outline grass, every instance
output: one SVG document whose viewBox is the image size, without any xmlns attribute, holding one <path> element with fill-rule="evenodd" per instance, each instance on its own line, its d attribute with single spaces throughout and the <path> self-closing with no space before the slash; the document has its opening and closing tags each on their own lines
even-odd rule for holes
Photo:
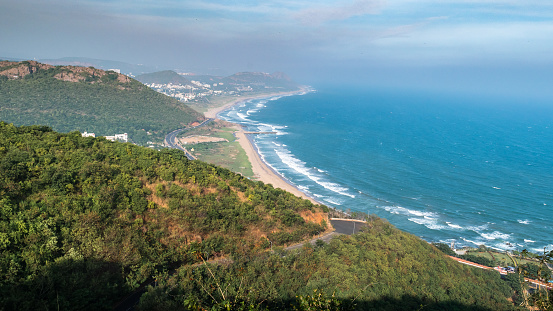
<svg viewBox="0 0 553 311">
<path fill-rule="evenodd" d="M 246 154 L 233 134 L 237 129 L 229 127 L 229 123 L 218 121 L 211 125 L 185 132 L 183 136 L 199 135 L 224 138 L 229 142 L 217 142 L 203 143 L 186 146 L 190 152 L 200 160 L 206 162 L 221 166 L 249 178 L 253 177 L 253 173 L 252 166 Z"/>
<path fill-rule="evenodd" d="M 486 258 L 492 260 L 495 258 L 495 260 L 500 262 L 502 266 L 513 266 L 513 263 L 509 256 L 503 253 L 496 252 L 492 252 L 494 258 L 487 252 L 481 252 L 476 250 L 474 251 L 470 251 L 466 253 L 468 254 Z M 516 261 L 517 261 L 519 265 L 523 265 L 527 263 L 531 263 L 536 264 L 536 261 L 514 257 Z"/>
<path fill-rule="evenodd" d="M 210 143 L 202 143 L 190 147 L 195 149 L 193 153 L 199 160 L 221 166 L 233 171 L 241 174 L 246 177 L 253 177 L 253 172 L 252 167 L 245 152 L 237 141 Z"/>
</svg>

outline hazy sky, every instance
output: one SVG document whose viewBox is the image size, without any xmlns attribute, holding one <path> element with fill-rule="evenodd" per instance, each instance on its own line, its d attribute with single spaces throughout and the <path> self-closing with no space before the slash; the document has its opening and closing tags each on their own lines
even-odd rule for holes
<svg viewBox="0 0 553 311">
<path fill-rule="evenodd" d="M 553 94 L 553 54 L 553 0 L 492 0 L 482 1 L 460 0 L 349 0 L 339 1 L 311 0 L 307 1 L 289 0 L 239 1 L 193 0 L 0 0 L 0 57 L 55 58 L 74 56 L 123 61 L 198 72 L 216 72 L 228 74 L 240 71 L 283 71 L 302 83 L 319 83 L 324 80 L 349 81 L 368 84 L 458 87 L 493 92 L 501 90 Z"/>
</svg>

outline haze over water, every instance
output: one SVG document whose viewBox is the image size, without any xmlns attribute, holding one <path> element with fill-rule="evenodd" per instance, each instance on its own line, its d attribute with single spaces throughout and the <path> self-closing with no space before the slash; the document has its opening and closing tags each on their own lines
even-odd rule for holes
<svg viewBox="0 0 553 311">
<path fill-rule="evenodd" d="M 553 225 L 553 108 L 519 101 L 494 98 L 463 97 L 453 94 L 423 93 L 351 88 L 321 88 L 305 95 L 250 101 L 220 115 L 223 119 L 242 124 L 253 131 L 276 131 L 279 135 L 256 135 L 253 139 L 264 160 L 293 184 L 326 205 L 340 209 L 373 213 L 388 220 L 399 228 L 419 236 L 428 241 L 456 242 L 456 246 L 475 246 L 483 244 L 499 249 L 527 249 L 537 252 L 552 248 Z"/>
</svg>

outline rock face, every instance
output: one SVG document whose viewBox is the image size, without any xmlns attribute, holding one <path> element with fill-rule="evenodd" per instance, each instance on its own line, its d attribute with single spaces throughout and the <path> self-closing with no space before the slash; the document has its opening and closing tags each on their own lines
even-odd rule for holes
<svg viewBox="0 0 553 311">
<path fill-rule="evenodd" d="M 48 69 L 53 68 L 53 66 L 36 62 L 36 61 L 15 62 L 7 61 L 0 61 L 0 75 L 9 77 L 7 79 L 19 79 L 24 77 L 29 74 L 35 73 L 40 69 Z"/>
<path fill-rule="evenodd" d="M 12 62 L 10 61 L 0 61 L 0 76 L 4 76 L 10 79 L 21 79 L 30 74 L 36 73 L 41 70 L 46 70 L 55 69 L 55 74 L 53 77 L 59 80 L 71 82 L 82 82 L 99 83 L 102 81 L 102 77 L 108 76 L 109 80 L 116 80 L 121 83 L 128 83 L 132 80 L 127 76 L 111 71 L 107 71 L 90 67 L 66 66 L 54 66 L 33 61 Z"/>
</svg>

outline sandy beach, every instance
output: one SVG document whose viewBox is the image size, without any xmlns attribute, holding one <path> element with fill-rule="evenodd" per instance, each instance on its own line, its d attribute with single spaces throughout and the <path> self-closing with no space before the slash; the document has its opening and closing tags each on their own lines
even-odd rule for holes
<svg viewBox="0 0 553 311">
<path fill-rule="evenodd" d="M 240 125 L 236 126 L 237 131 L 235 134 L 240 145 L 244 149 L 251 164 L 255 178 L 267 184 L 272 184 L 274 188 L 279 188 L 287 191 L 295 195 L 309 200 L 315 204 L 321 204 L 310 197 L 289 183 L 265 163 L 261 158 L 256 149 L 246 135 L 245 132 Z M 302 90 L 293 92 L 286 92 L 255 96 L 238 98 L 220 107 L 212 108 L 205 112 L 205 116 L 208 118 L 216 118 L 218 113 L 222 112 L 243 101 L 260 98 L 264 98 L 282 95 L 290 95 L 300 93 L 305 91 L 303 88 Z"/>
</svg>

